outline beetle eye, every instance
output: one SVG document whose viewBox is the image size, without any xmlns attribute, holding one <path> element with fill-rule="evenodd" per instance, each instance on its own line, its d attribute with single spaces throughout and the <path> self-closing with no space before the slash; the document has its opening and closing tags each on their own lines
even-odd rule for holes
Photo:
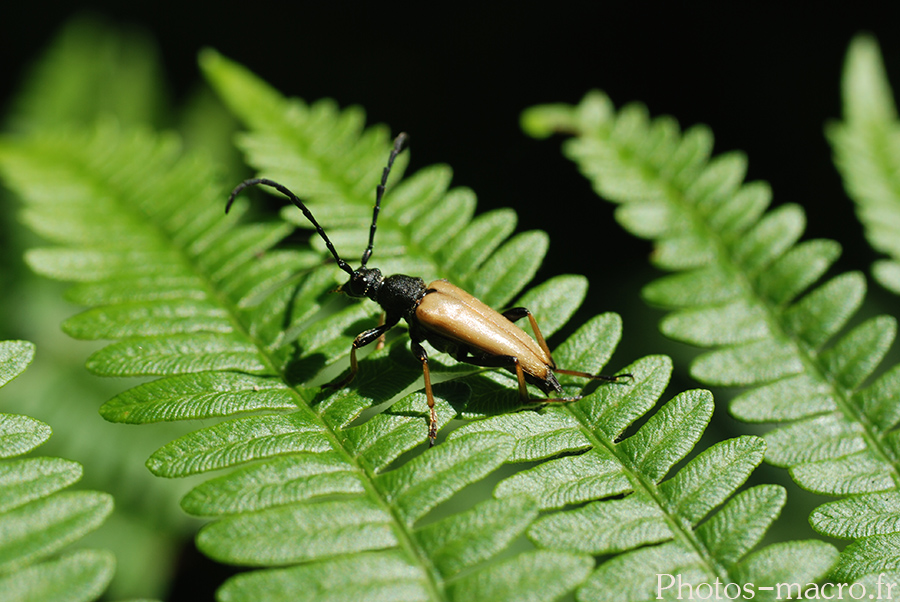
<svg viewBox="0 0 900 602">
<path fill-rule="evenodd" d="M 341 291 L 352 297 L 366 297 L 372 295 L 374 289 L 378 287 L 382 278 L 381 272 L 376 268 L 360 268 L 353 272 L 349 280 L 345 285 L 341 287 Z"/>
<path fill-rule="evenodd" d="M 358 272 L 356 272 L 341 289 L 345 293 L 352 297 L 363 297 L 365 292 L 365 284 L 362 279 L 357 277 Z"/>
</svg>

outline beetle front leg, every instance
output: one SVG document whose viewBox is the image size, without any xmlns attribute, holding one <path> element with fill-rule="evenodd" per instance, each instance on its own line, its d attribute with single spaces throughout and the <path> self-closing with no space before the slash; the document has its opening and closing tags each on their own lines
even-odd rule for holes
<svg viewBox="0 0 900 602">
<path fill-rule="evenodd" d="M 411 348 L 416 358 L 422 363 L 425 388 L 427 402 L 430 414 L 430 418 L 428 435 L 429 441 L 429 448 L 435 445 L 437 430 L 437 422 L 435 405 L 430 378 L 430 370 L 428 364 L 427 352 L 421 344 L 415 340 L 411 340 Z"/>
<path fill-rule="evenodd" d="M 338 389 L 345 387 L 352 381 L 358 371 L 358 364 L 356 354 L 356 350 L 369 344 L 382 336 L 398 322 L 395 320 L 391 323 L 385 323 L 359 334 L 355 339 L 351 347 L 350 364 L 350 372 L 347 377 L 337 382 L 327 385 L 328 387 Z"/>
<path fill-rule="evenodd" d="M 378 341 L 376 345 L 376 350 L 380 350 L 384 348 L 385 344 L 385 340 L 386 330 L 378 337 Z M 386 312 L 380 312 L 378 326 L 381 326 L 385 324 L 386 316 Z"/>
</svg>

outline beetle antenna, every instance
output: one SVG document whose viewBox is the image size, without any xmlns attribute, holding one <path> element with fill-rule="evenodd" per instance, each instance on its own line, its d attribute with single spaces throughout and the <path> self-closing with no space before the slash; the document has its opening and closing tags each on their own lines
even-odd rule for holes
<svg viewBox="0 0 900 602">
<path fill-rule="evenodd" d="M 337 264 L 342 270 L 351 275 L 353 274 L 353 270 L 338 254 L 334 246 L 326 234 L 324 230 L 315 219 L 311 212 L 295 194 L 283 185 L 265 178 L 255 178 L 242 181 L 232 192 L 225 207 L 225 213 L 228 213 L 237 195 L 246 188 L 255 185 L 261 185 L 273 188 L 285 195 L 302 211 L 304 215 L 314 226 L 319 234 L 323 239 L 328 249 L 332 254 L 336 260 Z"/>
<path fill-rule="evenodd" d="M 372 254 L 377 221 L 378 216 L 380 209 L 380 205 L 388 178 L 390 172 L 395 159 L 404 148 L 410 137 L 402 131 L 395 139 L 393 148 L 391 152 L 386 166 L 383 171 L 381 182 L 377 187 L 376 192 L 376 201 L 373 212 L 373 218 L 371 226 L 368 245 L 362 256 L 361 263 L 361 267 L 365 267 Z"/>
</svg>

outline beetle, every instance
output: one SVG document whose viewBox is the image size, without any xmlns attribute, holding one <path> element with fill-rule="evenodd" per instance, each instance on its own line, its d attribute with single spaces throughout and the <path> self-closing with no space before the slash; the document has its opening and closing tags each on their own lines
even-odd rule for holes
<svg viewBox="0 0 900 602">
<path fill-rule="evenodd" d="M 557 368 L 534 316 L 527 308 L 517 307 L 498 312 L 467 292 L 442 278 L 426 285 L 422 278 L 399 274 L 384 276 L 378 268 L 366 267 L 372 255 L 378 215 L 390 171 L 396 158 L 407 144 L 408 134 L 400 133 L 396 138 L 378 185 L 367 247 L 363 253 L 360 268 L 354 269 L 340 257 L 326 233 L 303 202 L 284 185 L 265 178 L 254 178 L 243 181 L 232 192 L 225 207 L 227 214 L 238 194 L 248 187 L 258 185 L 273 188 L 288 198 L 313 225 L 340 268 L 349 275 L 349 280 L 335 290 L 354 298 L 368 298 L 380 305 L 384 312 L 384 319 L 379 325 L 359 334 L 352 343 L 350 357 L 350 372 L 345 378 L 331 385 L 336 388 L 347 386 L 358 372 L 357 350 L 379 339 L 402 319 L 407 321 L 412 353 L 422 364 L 426 397 L 429 410 L 429 443 L 433 447 L 437 433 L 437 422 L 427 353 L 422 343 L 427 340 L 434 349 L 448 353 L 458 361 L 482 367 L 509 369 L 516 377 L 522 401 L 569 402 L 578 400 L 582 396 L 558 397 L 540 400 L 530 398 L 526 385 L 533 384 L 547 395 L 564 393 L 555 372 L 609 382 L 633 378 L 631 374 L 608 376 Z M 536 341 L 514 323 L 528 317 Z"/>
</svg>

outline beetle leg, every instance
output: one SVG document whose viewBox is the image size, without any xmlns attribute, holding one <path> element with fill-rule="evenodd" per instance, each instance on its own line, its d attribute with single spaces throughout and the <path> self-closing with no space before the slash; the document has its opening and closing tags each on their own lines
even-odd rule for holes
<svg viewBox="0 0 900 602">
<path fill-rule="evenodd" d="M 514 357 L 511 358 L 514 363 L 520 397 L 523 401 L 527 400 L 531 400 L 527 390 L 524 372 L 518 359 Z"/>
<path fill-rule="evenodd" d="M 507 310 L 501 314 L 512 322 L 515 322 L 523 317 L 527 316 L 538 343 L 541 348 L 551 360 L 551 367 L 555 368 L 555 363 L 553 362 L 551 353 L 547 344 L 532 313 L 526 307 L 515 307 Z"/>
<path fill-rule="evenodd" d="M 533 402 L 543 404 L 543 403 L 554 402 L 566 403 L 580 400 L 582 396 L 547 398 L 534 398 L 529 395 L 524 371 L 518 359 L 513 356 L 495 356 L 483 357 L 467 356 L 466 352 L 462 352 L 456 355 L 456 360 L 483 367 L 496 368 L 508 368 L 512 365 L 512 369 L 516 376 L 517 380 L 520 399 L 524 402 Z"/>
<path fill-rule="evenodd" d="M 425 388 L 427 402 L 430 414 L 430 418 L 428 435 L 429 441 L 429 448 L 435 445 L 437 430 L 437 422 L 434 399 L 433 395 L 428 362 L 427 352 L 417 340 L 411 340 L 411 348 L 416 358 L 422 363 Z"/>
<path fill-rule="evenodd" d="M 546 342 L 533 315 L 527 308 L 521 307 L 517 307 L 505 311 L 502 315 L 513 322 L 526 316 L 528 317 L 533 331 L 540 347 L 547 355 L 550 359 L 550 364 L 554 372 L 608 382 L 619 382 L 620 379 L 627 378 L 633 380 L 633 375 L 628 373 L 611 376 L 600 374 L 592 374 L 580 371 L 570 370 L 557 368 Z"/>
<path fill-rule="evenodd" d="M 467 350 L 462 350 L 454 356 L 459 361 L 482 367 L 493 368 L 508 368 L 512 365 L 512 369 L 516 376 L 520 398 L 524 401 L 538 401 L 542 402 L 547 400 L 531 398 L 528 393 L 524 371 L 519 361 L 515 356 L 503 355 L 480 357 L 468 355 Z"/>
<path fill-rule="evenodd" d="M 384 348 L 385 344 L 385 340 L 386 330 L 378 337 L 378 341 L 376 345 L 376 350 L 380 350 Z M 386 316 L 386 312 L 380 312 L 378 326 L 383 326 L 385 322 Z"/>
<path fill-rule="evenodd" d="M 350 364 L 350 373 L 343 379 L 327 386 L 332 388 L 339 389 L 348 385 L 353 379 L 358 371 L 358 363 L 356 355 L 356 350 L 369 344 L 379 338 L 383 336 L 385 332 L 394 326 L 398 320 L 383 324 L 359 334 L 355 339 L 351 347 Z"/>
<path fill-rule="evenodd" d="M 550 402 L 562 402 L 560 403 L 573 402 L 582 399 L 582 396 L 564 397 L 541 399 L 530 398 L 526 388 L 526 382 L 524 376 L 524 372 L 519 361 L 515 358 L 511 358 L 515 363 L 515 369 L 518 382 L 520 397 L 523 401 L 527 401 L 543 403 Z"/>
</svg>

